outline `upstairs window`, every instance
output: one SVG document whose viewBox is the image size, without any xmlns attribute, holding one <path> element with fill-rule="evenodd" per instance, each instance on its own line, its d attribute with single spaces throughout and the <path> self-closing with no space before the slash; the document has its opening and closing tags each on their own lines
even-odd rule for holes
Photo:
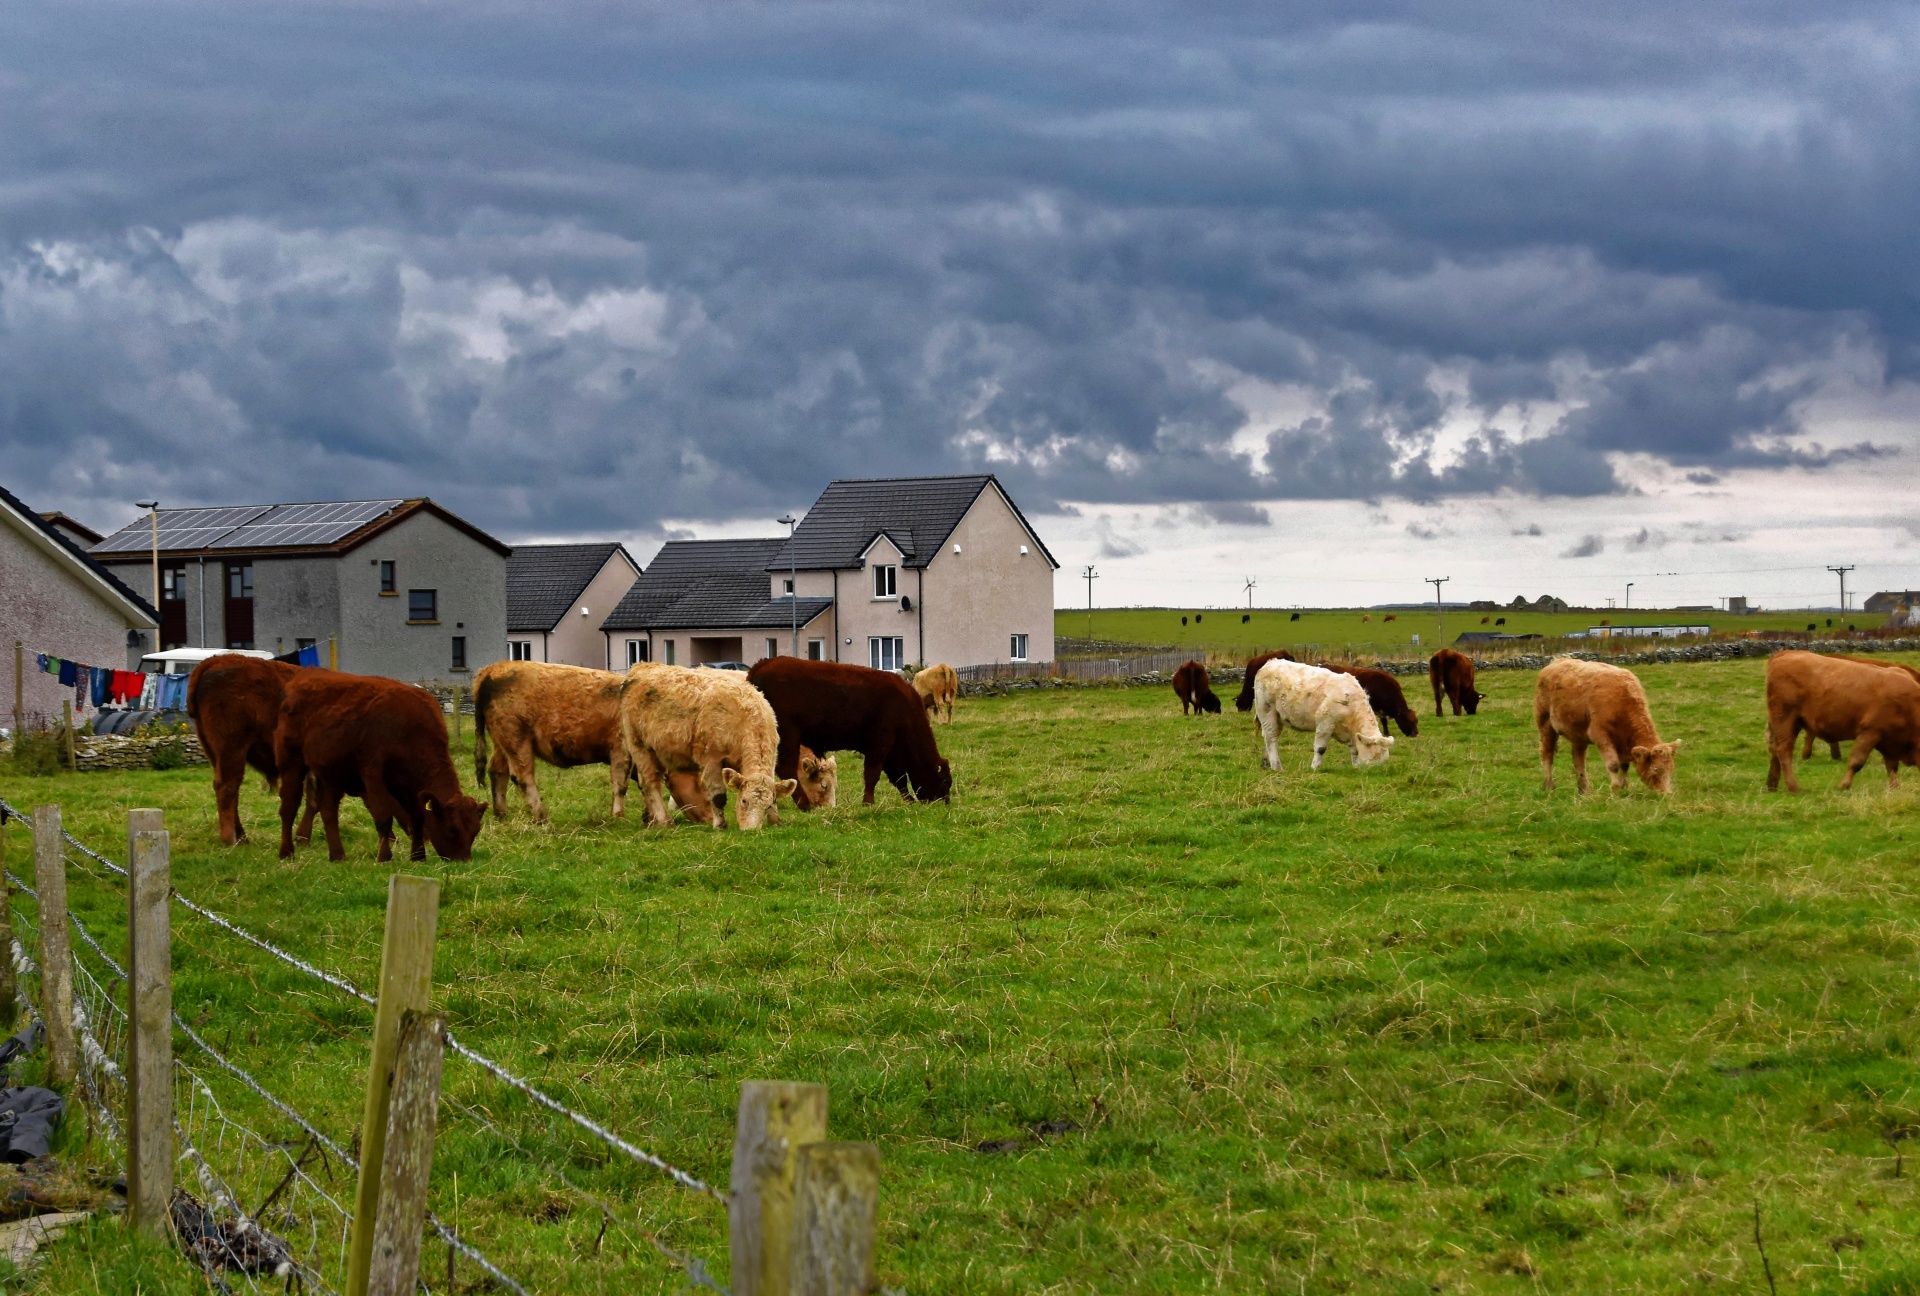
<svg viewBox="0 0 1920 1296">
<path fill-rule="evenodd" d="M 873 569 L 873 597 L 878 600 L 897 596 L 897 567 L 893 565 L 875 565 Z"/>
<path fill-rule="evenodd" d="M 782 578 L 783 594 L 789 597 L 793 596 L 795 591 L 794 580 L 791 578 Z"/>
<path fill-rule="evenodd" d="M 251 563 L 239 564 L 227 564 L 226 571 L 228 587 L 227 597 L 231 599 L 249 599 L 254 598 L 253 567 Z"/>
<path fill-rule="evenodd" d="M 395 561 L 386 560 L 379 563 L 379 575 L 380 581 L 379 592 L 384 595 L 391 595 L 397 592 L 396 582 Z"/>
<path fill-rule="evenodd" d="M 161 597 L 168 601 L 182 601 L 186 598 L 185 586 L 186 570 L 183 565 L 166 566 L 161 569 L 162 592 Z"/>
<path fill-rule="evenodd" d="M 409 606 L 408 620 L 412 622 L 437 622 L 437 591 L 433 589 L 413 589 L 408 592 Z"/>
</svg>

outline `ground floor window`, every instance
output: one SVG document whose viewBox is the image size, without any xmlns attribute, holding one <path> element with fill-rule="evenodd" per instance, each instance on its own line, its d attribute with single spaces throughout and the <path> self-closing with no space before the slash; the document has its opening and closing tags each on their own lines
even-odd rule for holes
<svg viewBox="0 0 1920 1296">
<path fill-rule="evenodd" d="M 532 645 L 530 640 L 509 640 L 509 659 L 515 661 L 532 661 Z"/>
<path fill-rule="evenodd" d="M 451 641 L 451 669 L 464 671 L 467 667 L 467 641 L 465 636 L 452 636 Z"/>
<path fill-rule="evenodd" d="M 629 667 L 649 660 L 648 643 L 645 639 L 629 639 L 625 641 L 626 651 L 626 665 Z"/>
<path fill-rule="evenodd" d="M 904 662 L 903 637 L 869 637 L 870 664 L 873 669 L 896 671 L 900 669 Z"/>
<path fill-rule="evenodd" d="M 770 658 L 779 656 L 779 640 L 773 636 L 766 639 L 766 656 Z"/>
<path fill-rule="evenodd" d="M 808 639 L 807 656 L 809 660 L 818 661 L 823 660 L 824 654 L 824 642 L 821 638 Z"/>
<path fill-rule="evenodd" d="M 676 643 L 672 640 L 665 640 L 663 646 L 663 663 L 670 665 L 676 664 Z"/>
<path fill-rule="evenodd" d="M 1026 661 L 1028 657 L 1028 648 L 1029 636 L 1025 634 L 1012 634 L 1010 640 L 1010 661 Z"/>
</svg>

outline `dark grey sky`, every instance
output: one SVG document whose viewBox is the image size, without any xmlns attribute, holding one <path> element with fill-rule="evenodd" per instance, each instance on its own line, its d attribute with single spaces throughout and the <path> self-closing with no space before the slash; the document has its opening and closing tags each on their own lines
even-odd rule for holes
<svg viewBox="0 0 1920 1296">
<path fill-rule="evenodd" d="M 1622 488 L 1622 453 L 1716 475 L 1878 456 L 1904 474 L 1896 449 L 1808 424 L 1808 401 L 1843 373 L 1855 392 L 1905 380 L 1920 361 L 1914 246 L 1920 11 L 1909 5 L 1656 3 L 1131 5 L 269 5 L 250 3 L 8 6 L 0 20 L 0 449 L 11 489 L 116 526 L 150 490 L 172 504 L 428 493 L 507 537 L 621 532 L 803 507 L 831 476 L 995 469 L 1032 505 L 1198 503 L 1223 518 L 1259 517 L 1249 501 L 1602 494 Z"/>
</svg>

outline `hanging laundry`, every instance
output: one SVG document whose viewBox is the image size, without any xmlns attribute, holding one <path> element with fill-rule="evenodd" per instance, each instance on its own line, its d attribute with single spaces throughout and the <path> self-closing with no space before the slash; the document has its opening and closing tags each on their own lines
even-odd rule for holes
<svg viewBox="0 0 1920 1296">
<path fill-rule="evenodd" d="M 93 667 L 83 664 L 76 667 L 74 686 L 74 706 L 83 710 L 90 704 Z"/>
<path fill-rule="evenodd" d="M 47 673 L 53 670 L 57 670 L 57 659 L 51 659 L 47 654 L 41 653 L 37 655 L 37 667 L 41 673 Z"/>
<path fill-rule="evenodd" d="M 168 675 L 162 677 L 158 698 L 159 708 L 163 711 L 185 711 L 187 688 L 189 677 L 185 675 Z"/>
<path fill-rule="evenodd" d="M 63 686 L 69 687 L 73 686 L 77 677 L 77 663 L 67 660 L 59 660 L 57 677 L 59 683 Z"/>
<path fill-rule="evenodd" d="M 316 645 L 309 645 L 299 649 L 297 655 L 299 665 L 303 667 L 313 667 L 317 668 L 320 664 L 319 652 Z"/>
<path fill-rule="evenodd" d="M 111 669 L 102 667 L 95 667 L 92 675 L 90 693 L 90 702 L 93 707 L 98 708 L 107 702 L 110 694 L 111 680 L 113 673 Z"/>
<path fill-rule="evenodd" d="M 113 670 L 111 682 L 111 696 L 113 701 L 122 705 L 138 697 L 142 686 L 142 675 L 138 672 Z"/>
<path fill-rule="evenodd" d="M 155 709 L 158 683 L 159 676 L 150 674 L 145 676 L 139 702 L 139 708 L 149 710 Z"/>
</svg>

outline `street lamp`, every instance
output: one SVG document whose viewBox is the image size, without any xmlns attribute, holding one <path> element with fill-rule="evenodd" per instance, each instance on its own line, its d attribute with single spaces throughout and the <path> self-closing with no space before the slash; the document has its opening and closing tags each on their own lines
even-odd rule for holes
<svg viewBox="0 0 1920 1296">
<path fill-rule="evenodd" d="M 791 652 L 794 657 L 799 658 L 798 643 L 797 572 L 797 553 L 794 541 L 797 519 L 789 513 L 776 520 L 778 524 L 786 525 L 789 529 L 789 541 L 790 575 L 788 593 L 792 626 L 792 637 Z"/>
<path fill-rule="evenodd" d="M 157 500 L 152 501 L 136 501 L 136 506 L 150 511 L 152 539 L 151 543 L 153 602 L 156 614 L 160 613 L 161 596 L 158 554 L 157 514 L 161 503 Z"/>
<path fill-rule="evenodd" d="M 1631 605 L 1631 590 L 1635 582 L 1628 581 L 1626 584 L 1625 611 L 1630 611 Z"/>
</svg>

